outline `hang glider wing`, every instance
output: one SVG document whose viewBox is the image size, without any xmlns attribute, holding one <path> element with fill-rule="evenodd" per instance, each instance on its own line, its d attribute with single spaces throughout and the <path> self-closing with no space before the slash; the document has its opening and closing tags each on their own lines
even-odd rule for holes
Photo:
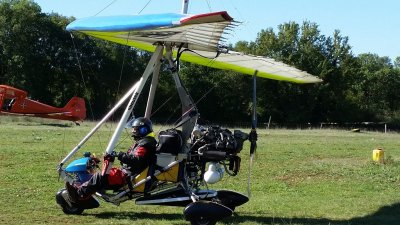
<svg viewBox="0 0 400 225">
<path fill-rule="evenodd" d="M 93 17 L 76 20 L 67 26 L 67 30 L 72 31 L 77 31 L 98 38 L 130 46 L 150 52 L 154 52 L 156 43 L 168 44 L 174 47 L 174 54 L 176 55 L 179 48 L 184 48 L 192 50 L 183 52 L 180 58 L 181 60 L 219 69 L 230 70 L 246 74 L 252 75 L 257 71 L 257 76 L 271 79 L 301 83 L 313 83 L 320 82 L 320 79 L 305 72 L 285 64 L 276 61 L 270 58 L 247 55 L 238 52 L 226 51 L 222 48 L 224 41 L 223 35 L 236 25 L 235 21 L 229 16 L 227 12 L 216 12 L 204 14 L 192 15 L 170 13 L 166 14 L 140 15 L 97 17 Z"/>
<path fill-rule="evenodd" d="M 274 60 L 274 59 L 265 57 L 248 55 L 238 52 L 230 51 L 227 53 L 220 53 L 219 56 L 214 59 L 210 59 L 211 57 L 215 57 L 215 53 L 200 51 L 196 51 L 197 55 L 192 52 L 184 52 L 181 57 L 182 60 L 206 66 L 210 67 L 238 72 L 245 74 L 252 75 L 257 71 L 257 76 L 270 79 L 300 83 L 316 83 L 322 81 L 318 78 L 311 75 L 304 71 L 299 70 L 294 67 L 288 65 Z"/>
</svg>

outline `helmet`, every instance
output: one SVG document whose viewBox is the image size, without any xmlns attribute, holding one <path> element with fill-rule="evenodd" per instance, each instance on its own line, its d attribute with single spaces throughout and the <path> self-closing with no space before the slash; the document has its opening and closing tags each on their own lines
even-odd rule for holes
<svg viewBox="0 0 400 225">
<path fill-rule="evenodd" d="M 132 124 L 132 135 L 135 139 L 144 137 L 153 131 L 152 128 L 152 122 L 148 119 L 144 117 L 139 117 L 134 120 Z"/>
</svg>

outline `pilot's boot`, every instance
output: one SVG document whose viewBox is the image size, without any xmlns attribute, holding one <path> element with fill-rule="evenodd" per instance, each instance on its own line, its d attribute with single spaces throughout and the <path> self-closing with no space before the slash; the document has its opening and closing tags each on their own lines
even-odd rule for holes
<svg viewBox="0 0 400 225">
<path fill-rule="evenodd" d="M 79 197 L 77 190 L 77 188 L 73 185 L 72 185 L 68 182 L 66 182 L 66 189 L 69 195 L 70 199 L 70 200 L 72 203 L 76 203 L 78 201 Z"/>
<path fill-rule="evenodd" d="M 69 194 L 71 201 L 75 203 L 79 201 L 84 201 L 88 199 L 97 191 L 98 191 L 102 190 L 105 186 L 104 180 L 100 173 L 95 173 L 88 181 L 80 185 L 74 184 L 71 185 L 69 182 L 66 182 L 66 188 Z"/>
</svg>

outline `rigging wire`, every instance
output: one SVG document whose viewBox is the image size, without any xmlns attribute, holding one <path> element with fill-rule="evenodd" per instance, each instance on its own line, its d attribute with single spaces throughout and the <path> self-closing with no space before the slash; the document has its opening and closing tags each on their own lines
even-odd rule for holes
<svg viewBox="0 0 400 225">
<path fill-rule="evenodd" d="M 138 13 L 138 14 L 142 14 L 141 13 L 149 4 L 152 0 L 149 0 L 145 5 Z"/>
<path fill-rule="evenodd" d="M 123 62 L 120 74 L 120 78 L 118 86 L 118 90 L 117 94 L 119 91 L 120 85 L 122 78 L 122 74 L 125 61 L 126 57 L 127 48 L 128 50 L 129 46 L 127 44 L 129 40 L 129 37 L 131 33 L 129 32 L 127 37 L 126 39 L 126 43 L 127 47 L 125 49 L 124 53 Z M 138 13 L 139 14 L 141 14 L 144 9 L 150 4 L 151 0 L 149 0 L 145 5 Z M 131 118 L 134 118 L 134 113 L 132 110 L 131 114 Z M 116 147 L 124 140 L 120 141 L 119 142 L 115 147 L 116 149 Z M 111 132 L 111 128 L 110 126 L 110 130 Z M 125 136 L 124 141 L 126 138 Z M 127 136 L 129 136 L 128 134 Z"/>
<path fill-rule="evenodd" d="M 170 96 L 166 101 L 153 112 L 150 116 L 151 118 L 154 115 L 163 107 L 174 97 L 178 94 L 176 92 L 175 95 Z M 169 120 L 176 111 L 178 109 L 176 108 L 172 114 L 171 112 L 171 116 L 167 119 L 168 122 Z M 163 128 L 163 126 L 161 126 L 158 131 L 158 134 Z"/>
<path fill-rule="evenodd" d="M 95 16 L 96 16 L 102 12 L 116 2 L 118 0 L 114 0 L 106 6 L 104 8 L 94 15 Z"/>
<path fill-rule="evenodd" d="M 228 1 L 230 2 L 232 6 L 242 19 L 244 18 L 238 9 L 233 3 L 232 1 Z"/>
<path fill-rule="evenodd" d="M 202 57 L 207 58 L 213 60 L 218 57 L 218 56 L 220 53 L 218 51 L 216 56 L 212 58 L 203 56 L 200 54 L 192 50 L 186 48 L 182 50 L 180 49 L 184 46 L 182 45 L 181 45 L 178 50 L 177 55 L 177 59 L 176 57 L 175 61 L 177 65 L 176 67 L 178 71 L 177 71 L 179 79 L 181 79 L 179 75 L 179 62 L 180 57 L 184 51 L 190 51 Z M 216 86 L 217 85 L 214 85 L 203 95 L 200 97 L 200 99 L 195 102 L 191 108 L 190 108 L 179 117 L 174 123 L 179 125 L 178 121 L 180 120 L 194 109 L 198 103 L 210 93 Z M 178 107 L 174 110 L 173 114 L 174 113 L 175 113 Z M 172 116 L 172 115 L 167 119 L 169 120 Z"/>
<path fill-rule="evenodd" d="M 128 49 L 129 48 L 128 43 L 131 32 L 128 32 L 127 39 L 126 37 L 126 42 L 123 55 L 122 65 L 121 67 L 119 79 L 117 88 L 117 92 L 116 99 L 117 97 L 117 96 L 120 90 L 120 87 L 123 73 L 125 62 L 126 57 Z"/>
<path fill-rule="evenodd" d="M 127 39 L 126 37 L 126 42 L 124 50 L 122 63 L 120 73 L 117 89 L 115 97 L 115 98 L 116 103 L 118 99 L 118 95 L 120 91 L 120 89 L 122 78 L 125 62 L 126 57 L 128 49 L 129 49 L 128 43 L 131 32 L 128 32 Z M 112 134 L 111 134 L 113 126 L 113 123 L 109 128 L 109 138 L 111 138 Z M 110 120 L 113 121 L 114 119 L 114 115 L 116 114 L 113 114 Z"/>
<path fill-rule="evenodd" d="M 126 131 L 127 135 L 121 140 L 119 140 L 119 141 L 115 146 L 113 150 L 114 152 L 115 148 L 116 150 L 118 146 L 119 148 L 119 145 L 123 143 L 127 138 L 131 136 L 131 134 L 130 136 L 128 131 Z M 133 139 L 132 137 L 131 139 Z"/>
<path fill-rule="evenodd" d="M 185 115 L 189 113 L 195 108 L 196 108 L 196 105 L 208 95 L 216 86 L 217 85 L 214 85 L 194 103 L 194 105 L 185 112 L 183 113 L 182 114 L 174 123 L 174 124 L 178 124 L 178 121 L 182 119 Z M 175 109 L 174 113 L 176 111 Z"/>
<path fill-rule="evenodd" d="M 210 0 L 206 0 L 206 2 L 208 6 L 209 12 L 212 12 L 212 9 L 210 4 Z"/>
<path fill-rule="evenodd" d="M 174 97 L 177 93 L 175 95 L 171 96 L 160 106 L 149 116 L 151 117 L 155 114 L 165 105 Z"/>
<path fill-rule="evenodd" d="M 231 1 L 229 1 L 232 6 L 234 9 L 238 14 L 241 18 L 242 22 L 243 22 L 246 21 L 244 17 L 236 6 L 237 5 L 234 5 L 233 1 L 229 0 Z M 251 24 L 247 22 L 246 25 L 249 29 L 250 29 L 251 33 L 258 33 L 254 31 L 256 30 L 251 26 Z M 242 24 L 244 23 L 240 23 Z"/>
<path fill-rule="evenodd" d="M 66 133 L 66 125 L 63 129 L 63 135 L 62 146 L 61 150 L 65 149 L 65 145 Z"/>
<path fill-rule="evenodd" d="M 197 104 L 203 100 L 216 86 L 217 85 L 214 85 L 194 103 L 194 106 L 189 109 L 180 116 L 174 123 L 175 124 L 177 124 L 179 120 L 180 120 L 188 113 L 195 108 Z M 171 96 L 160 106 L 150 115 L 152 116 L 155 114 L 163 107 L 174 97 L 178 94 L 176 92 L 175 94 Z M 171 112 L 170 116 L 167 118 L 165 123 L 168 123 L 172 117 L 174 115 L 181 105 L 178 105 L 173 112 Z M 159 130 L 160 131 L 161 131 L 163 127 L 161 126 Z"/>
<path fill-rule="evenodd" d="M 87 86 L 83 75 L 83 71 L 82 68 L 78 54 L 78 53 L 74 39 L 74 37 L 72 33 L 71 32 L 70 36 L 73 44 L 75 56 L 78 64 L 78 66 L 80 73 L 84 89 L 87 90 Z M 92 109 L 90 100 L 88 100 L 90 111 L 92 118 L 93 120 L 94 118 L 94 114 Z"/>
<path fill-rule="evenodd" d="M 80 59 L 78 55 L 78 51 L 75 43 L 73 34 L 71 33 L 70 32 L 70 36 L 73 44 L 75 56 L 76 60 L 77 60 L 78 66 L 80 73 L 82 81 L 85 91 L 89 90 L 88 89 L 85 81 L 81 64 Z M 92 118 L 93 121 L 94 119 L 94 113 L 92 107 L 92 105 L 90 99 L 87 99 L 88 104 L 90 113 Z M 101 149 L 102 148 L 104 147 L 101 145 L 100 136 L 98 134 L 97 138 L 98 137 Z"/>
</svg>

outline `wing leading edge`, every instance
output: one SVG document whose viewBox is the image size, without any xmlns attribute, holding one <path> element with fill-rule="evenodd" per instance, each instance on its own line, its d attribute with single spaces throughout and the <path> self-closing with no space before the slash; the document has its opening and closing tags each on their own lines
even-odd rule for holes
<svg viewBox="0 0 400 225">
<path fill-rule="evenodd" d="M 181 60 L 210 67 L 238 72 L 251 75 L 258 71 L 257 76 L 270 79 L 300 83 L 314 83 L 321 82 L 320 79 L 305 72 L 288 65 L 276 61 L 270 58 L 257 56 L 246 55 L 242 53 L 230 51 L 226 53 L 222 52 L 217 55 L 224 42 L 223 36 L 229 28 L 234 27 L 235 23 L 227 12 L 217 12 L 213 13 L 192 15 L 170 13 L 166 14 L 139 15 L 123 16 L 99 17 L 93 17 L 76 20 L 67 26 L 67 30 L 81 32 L 94 37 L 130 46 L 150 52 L 155 52 L 155 44 L 159 43 L 168 44 L 175 47 L 174 54 L 177 55 L 177 48 L 182 47 L 192 50 L 183 52 L 180 58 Z"/>
</svg>

